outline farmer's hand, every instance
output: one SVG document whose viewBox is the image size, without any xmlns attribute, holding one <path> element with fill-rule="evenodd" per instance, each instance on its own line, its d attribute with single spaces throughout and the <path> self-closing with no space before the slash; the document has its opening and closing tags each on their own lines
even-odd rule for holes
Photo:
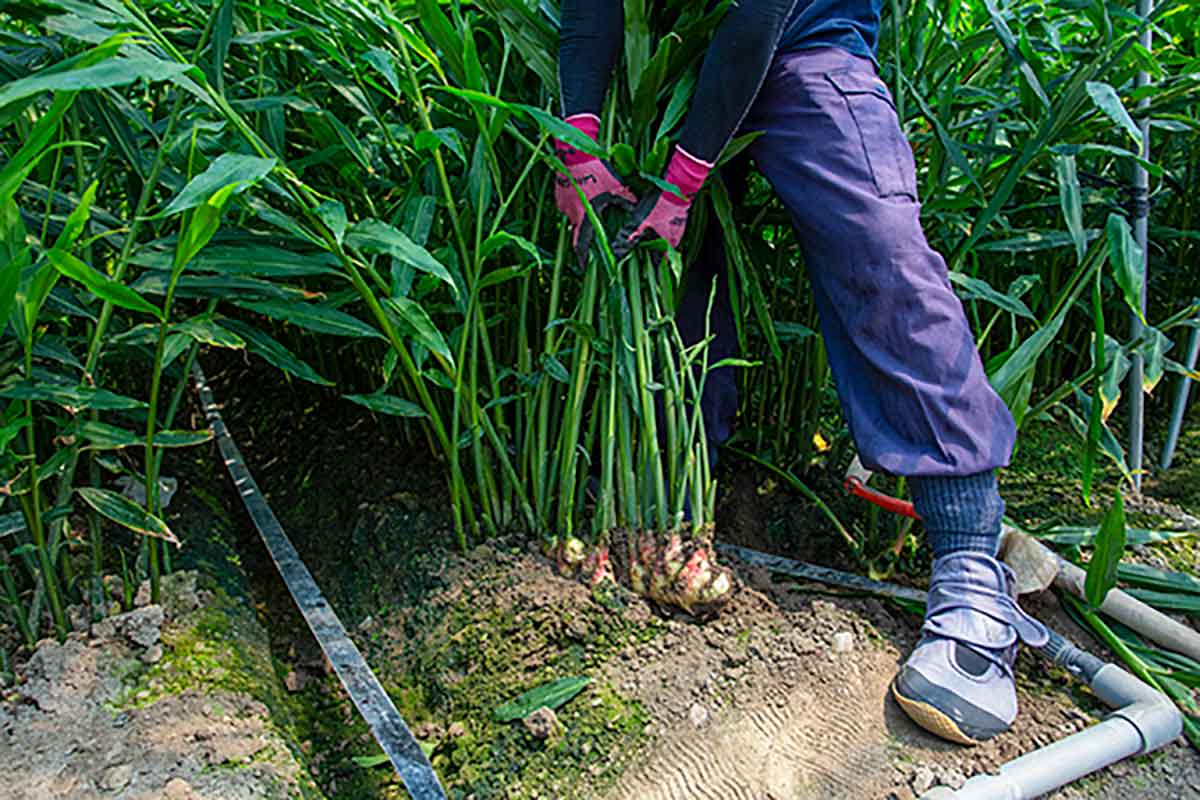
<svg viewBox="0 0 1200 800">
<path fill-rule="evenodd" d="M 689 211 L 694 198 L 712 168 L 711 164 L 696 158 L 677 146 L 667 169 L 664 179 L 678 188 L 682 195 L 657 189 L 643 198 L 634 210 L 629 220 L 617 236 L 613 246 L 613 251 L 617 258 L 622 258 L 640 241 L 656 238 L 663 238 L 674 248 L 678 248 L 685 232 Z"/>
<path fill-rule="evenodd" d="M 572 178 L 597 214 L 610 205 L 616 205 L 628 210 L 638 201 L 636 197 L 607 163 L 593 156 L 584 153 L 556 139 L 555 145 L 557 154 L 571 175 L 556 174 L 555 198 L 557 207 L 569 220 L 572 230 L 572 244 L 581 268 L 586 266 L 587 255 L 594 233 L 583 203 L 572 182 Z M 599 128 L 599 118 L 589 114 L 581 114 L 566 118 L 567 122 L 595 141 Z"/>
</svg>

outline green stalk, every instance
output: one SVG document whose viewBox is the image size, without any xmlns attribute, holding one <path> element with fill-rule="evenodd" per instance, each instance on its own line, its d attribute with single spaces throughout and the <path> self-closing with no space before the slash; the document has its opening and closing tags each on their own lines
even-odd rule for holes
<svg viewBox="0 0 1200 800">
<path fill-rule="evenodd" d="M 668 530 L 668 505 L 657 426 L 657 411 L 650 386 L 653 380 L 648 349 L 651 343 L 645 329 L 645 316 L 642 299 L 642 274 L 638 256 L 628 259 L 629 267 L 627 289 L 630 305 L 630 315 L 632 323 L 632 345 L 635 349 L 636 373 L 638 378 L 637 395 L 640 404 L 641 430 L 639 446 L 645 454 L 642 465 L 641 479 L 653 481 L 652 491 L 655 498 L 658 529 L 662 531 Z M 615 375 L 611 377 L 615 383 L 619 377 Z"/>
<path fill-rule="evenodd" d="M 33 406 L 33 400 L 25 400 L 25 412 L 30 422 L 26 427 L 26 445 L 29 457 L 29 472 L 30 490 L 28 498 L 21 496 L 22 510 L 27 527 L 33 538 L 33 543 L 37 551 L 40 571 L 50 605 L 52 617 L 60 640 L 65 639 L 68 629 L 59 591 L 57 575 L 46 540 L 42 517 L 41 497 Z M 32 358 L 34 330 L 31 326 L 27 336 L 25 350 L 25 378 L 32 381 Z"/>
<path fill-rule="evenodd" d="M 0 575 L 2 579 L 8 603 L 11 609 L 13 619 L 19 632 L 26 644 L 31 650 L 36 647 L 37 638 L 30 624 L 24 607 L 21 603 L 19 594 L 12 574 L 11 563 L 7 552 L 4 548 L 0 548 Z"/>
<path fill-rule="evenodd" d="M 559 500 L 559 534 L 569 534 L 575 530 L 572 514 L 578 454 L 577 450 L 583 405 L 589 376 L 591 371 L 590 354 L 590 344 L 584 336 L 576 338 L 576 351 L 573 355 L 573 372 L 558 443 L 558 462 L 563 466 L 559 478 L 565 494 Z M 588 321 L 594 319 L 598 279 L 598 270 L 592 269 L 585 276 L 583 294 L 577 319 Z"/>
</svg>

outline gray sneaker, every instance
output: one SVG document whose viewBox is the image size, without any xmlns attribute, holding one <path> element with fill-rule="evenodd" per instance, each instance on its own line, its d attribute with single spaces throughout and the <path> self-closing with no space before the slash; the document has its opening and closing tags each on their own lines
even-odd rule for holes
<svg viewBox="0 0 1200 800">
<path fill-rule="evenodd" d="M 996 559 L 974 551 L 947 555 L 934 562 L 922 638 L 892 684 L 893 696 L 908 716 L 921 727 L 945 739 L 971 746 L 1006 731 L 1016 718 L 1017 704 L 1013 668 L 1019 642 L 1041 647 L 1048 640 L 1047 628 L 1018 608 L 1012 571 Z"/>
</svg>

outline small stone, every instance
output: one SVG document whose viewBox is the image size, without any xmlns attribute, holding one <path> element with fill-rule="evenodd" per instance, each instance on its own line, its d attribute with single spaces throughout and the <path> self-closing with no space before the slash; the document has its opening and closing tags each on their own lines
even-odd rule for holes
<svg viewBox="0 0 1200 800">
<path fill-rule="evenodd" d="M 287 690 L 291 693 L 296 693 L 302 691 L 308 685 L 309 681 L 307 674 L 300 673 L 295 670 L 290 670 L 284 678 L 284 683 Z"/>
<path fill-rule="evenodd" d="M 832 651 L 837 654 L 842 654 L 850 652 L 854 649 L 854 637 L 852 633 L 843 631 L 835 634 L 832 640 Z"/>
<path fill-rule="evenodd" d="M 190 800 L 195 796 L 192 788 L 189 783 L 180 778 L 173 778 L 166 784 L 164 795 L 167 800 Z"/>
<path fill-rule="evenodd" d="M 144 663 L 150 665 L 158 663 L 163 658 L 164 652 L 161 644 L 155 644 L 149 648 L 140 656 L 140 660 Z"/>
<path fill-rule="evenodd" d="M 954 768 L 947 768 L 942 771 L 939 776 L 940 783 L 955 790 L 960 789 L 967 781 L 967 777 L 960 769 Z"/>
<path fill-rule="evenodd" d="M 919 766 L 914 773 L 910 781 L 910 785 L 914 793 L 919 796 L 929 789 L 933 787 L 936 779 L 933 772 L 930 768 L 923 766 Z"/>
<path fill-rule="evenodd" d="M 134 772 L 132 765 L 126 764 L 122 764 L 108 769 L 102 777 L 100 781 L 100 787 L 110 792 L 118 792 L 124 789 L 131 782 Z"/>
<path fill-rule="evenodd" d="M 460 722 L 453 722 L 448 729 L 448 734 L 450 738 L 455 739 L 465 736 L 467 732 L 466 726 Z"/>
<path fill-rule="evenodd" d="M 696 703 L 691 706 L 689 713 L 689 719 L 695 727 L 700 728 L 707 724 L 710 718 L 708 710 L 702 704 Z"/>
<path fill-rule="evenodd" d="M 135 608 L 140 608 L 150 605 L 152 596 L 150 583 L 147 579 L 140 584 L 134 599 L 134 604 Z"/>
<path fill-rule="evenodd" d="M 98 638 L 117 638 L 122 636 L 137 645 L 148 648 L 158 643 L 165 618 L 162 606 L 150 605 L 124 614 L 120 614 L 102 620 L 92 625 L 92 635 Z"/>
<path fill-rule="evenodd" d="M 543 706 L 532 712 L 523 719 L 523 724 L 527 731 L 539 740 L 544 740 L 549 738 L 559 726 L 559 721 L 553 710 Z"/>
</svg>

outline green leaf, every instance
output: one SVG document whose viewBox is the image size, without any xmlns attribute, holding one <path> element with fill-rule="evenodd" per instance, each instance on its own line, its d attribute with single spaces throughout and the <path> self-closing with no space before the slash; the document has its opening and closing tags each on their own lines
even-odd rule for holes
<svg viewBox="0 0 1200 800">
<path fill-rule="evenodd" d="M 1142 142 L 1141 131 L 1124 106 L 1113 87 L 1107 83 L 1096 81 L 1090 81 L 1086 83 L 1087 93 L 1098 108 L 1114 122 L 1128 133 L 1135 143 L 1141 148 Z"/>
<path fill-rule="evenodd" d="M 56 241 L 55 248 L 60 250 L 67 251 L 71 249 L 87 224 L 98 187 L 98 182 L 94 182 L 86 189 L 79 203 L 69 216 L 63 229 Z"/>
<path fill-rule="evenodd" d="M 685 116 L 690 105 L 698 74 L 690 71 L 676 81 L 666 110 L 663 116 L 654 139 L 657 140 L 669 135 L 675 127 Z"/>
<path fill-rule="evenodd" d="M 377 47 L 370 47 L 362 57 L 365 62 L 372 66 L 384 76 L 394 93 L 399 95 L 401 91 L 395 60 L 389 52 Z"/>
<path fill-rule="evenodd" d="M 206 345 L 231 349 L 241 349 L 245 347 L 245 340 L 223 327 L 210 317 L 204 316 L 198 316 L 176 324 L 172 326 L 172 331 L 188 336 L 196 341 Z"/>
<path fill-rule="evenodd" d="M 96 64 L 78 69 L 51 73 L 52 67 L 30 76 L 6 83 L 0 90 L 0 107 L 46 91 L 61 92 L 75 92 L 124 86 L 141 79 L 152 81 L 170 80 L 185 73 L 190 66 L 145 55 L 127 58 L 110 58 Z"/>
<path fill-rule="evenodd" d="M 191 209 L 206 203 L 227 187 L 234 187 L 231 191 L 235 194 L 253 185 L 269 174 L 276 164 L 275 159 L 267 159 L 239 154 L 227 153 L 215 159 L 205 171 L 194 177 L 157 217 L 165 217 Z"/>
<path fill-rule="evenodd" d="M 1127 583 L 1166 592 L 1200 595 L 1200 579 L 1186 573 L 1164 570 L 1138 563 L 1121 563 L 1118 568 L 1118 579 Z"/>
<path fill-rule="evenodd" d="M 1133 478 L 1126 462 L 1123 448 L 1107 425 L 1101 422 L 1098 442 L 1101 452 L 1112 461 L 1126 479 Z M 1088 437 L 1088 424 L 1085 419 L 1090 420 L 1093 412 L 1092 399 L 1083 389 L 1076 388 L 1074 395 L 1084 417 L 1081 417 L 1064 404 L 1057 406 L 1066 413 L 1073 428 L 1081 437 Z"/>
<path fill-rule="evenodd" d="M 186 223 L 178 241 L 173 264 L 173 275 L 178 277 L 216 233 L 220 226 L 223 204 L 223 200 L 218 203 L 212 201 L 199 205 Z M 215 200 L 226 190 L 222 190 L 213 196 Z"/>
<path fill-rule="evenodd" d="M 1110 339 L 1105 351 L 1112 350 L 1106 356 L 1106 366 L 1100 387 L 1100 397 L 1102 401 L 1102 419 L 1106 421 L 1116 408 L 1121 395 L 1122 385 L 1132 362 L 1117 343 Z"/>
<path fill-rule="evenodd" d="M 1143 378 L 1143 391 L 1148 394 L 1153 392 L 1163 377 L 1165 366 L 1165 354 L 1173 345 L 1172 340 L 1155 327 L 1149 327 L 1143 330 L 1143 335 L 1147 337 L 1147 341 L 1138 348 L 1138 352 L 1143 356 L 1144 367 Z"/>
<path fill-rule="evenodd" d="M 344 395 L 345 398 L 378 413 L 394 416 L 410 418 L 424 418 L 429 416 L 419 405 L 392 395 L 381 393 L 366 395 Z"/>
<path fill-rule="evenodd" d="M 176 297 L 214 297 L 223 300 L 231 296 L 246 298 L 274 298 L 298 302 L 311 299 L 314 295 L 306 290 L 249 277 L 230 275 L 184 275 L 177 280 Z M 133 287 L 143 294 L 166 295 L 170 275 L 157 271 L 146 271 L 134 282 Z"/>
<path fill-rule="evenodd" d="M 174 448 L 192 447 L 212 440 L 213 435 L 211 430 L 200 430 L 196 431 L 186 430 L 173 430 L 169 429 L 156 432 L 153 438 L 154 447 Z"/>
<path fill-rule="evenodd" d="M 81 487 L 76 490 L 82 499 L 90 506 L 107 519 L 133 531 L 145 535 L 166 540 L 178 547 L 180 543 L 165 522 L 134 503 L 123 495 L 109 490 L 91 487 Z"/>
<path fill-rule="evenodd" d="M 563 364 L 554 356 L 549 353 L 542 353 L 540 360 L 541 366 L 548 376 L 562 384 L 569 384 L 570 378 L 569 373 Z"/>
<path fill-rule="evenodd" d="M 455 27 L 441 10 L 436 0 L 416 0 L 416 6 L 422 28 L 440 51 L 440 57 L 444 62 L 452 76 L 460 83 L 465 83 L 465 67 L 463 59 L 464 44 Z"/>
<path fill-rule="evenodd" d="M 534 263 L 540 266 L 542 262 L 540 252 L 535 244 L 524 238 L 504 231 L 492 235 L 483 243 L 480 253 L 480 260 L 485 259 L 506 247 L 514 247 L 528 254 Z"/>
<path fill-rule="evenodd" d="M 15 305 L 22 274 L 31 262 L 31 247 L 25 243 L 26 231 L 18 206 L 11 199 L 0 204 L 0 331 L 6 323 Z"/>
<path fill-rule="evenodd" d="M 261 357 L 269 363 L 289 374 L 309 382 L 323 386 L 334 386 L 332 382 L 320 376 L 315 370 L 270 336 L 238 320 L 226 319 L 223 324 L 245 340 L 248 351 Z"/>
<path fill-rule="evenodd" d="M 925 98 L 907 78 L 901 75 L 901 80 L 903 85 L 917 102 L 922 112 L 934 127 L 934 131 L 946 154 L 955 167 L 959 169 L 968 180 L 982 192 L 983 190 L 969 161 L 965 156 L 959 143 L 949 132 L 940 118 Z"/>
<path fill-rule="evenodd" d="M 319 217 L 329 229 L 338 245 L 342 244 L 348 224 L 344 205 L 338 201 L 326 201 L 316 208 L 316 212 Z"/>
<path fill-rule="evenodd" d="M 569 677 L 551 681 L 521 695 L 511 702 L 502 705 L 495 710 L 494 717 L 498 722 L 508 722 L 525 717 L 539 708 L 545 707 L 553 710 L 560 707 L 573 698 L 592 681 L 587 677 Z"/>
<path fill-rule="evenodd" d="M 337 336 L 363 338 L 384 338 L 375 328 L 353 316 L 344 312 L 328 307 L 304 303 L 298 303 L 276 300 L 265 300 L 252 302 L 235 302 L 238 306 L 274 319 L 291 323 L 316 332 Z"/>
<path fill-rule="evenodd" d="M 1122 216 L 1114 213 L 1109 215 L 1106 228 L 1110 262 L 1113 268 L 1113 277 L 1122 290 L 1127 305 L 1143 323 L 1147 325 L 1142 306 L 1142 298 L 1145 276 L 1145 264 L 1142 250 L 1135 239 L 1128 223 Z"/>
<path fill-rule="evenodd" d="M 25 134 L 20 148 L 10 157 L 0 171 L 0 205 L 7 205 L 28 175 L 37 165 L 46 152 L 49 145 L 58 135 L 61 118 L 74 102 L 76 94 L 72 92 L 58 94 L 49 108 L 39 118 L 36 124 Z"/>
<path fill-rule="evenodd" d="M 371 756 L 356 756 L 352 757 L 352 761 L 355 765 L 365 769 L 369 769 L 385 765 L 390 764 L 390 758 L 385 754 Z"/>
<path fill-rule="evenodd" d="M 459 290 L 449 271 L 423 247 L 417 244 L 397 228 L 375 219 L 367 219 L 353 227 L 345 240 L 350 247 L 369 253 L 383 253 L 426 273 L 433 275 L 445 283 L 457 294 Z"/>
<path fill-rule="evenodd" d="M 782 343 L 797 342 L 817 335 L 814 330 L 800 323 L 780 321 L 774 321 L 774 326 L 778 339 Z"/>
<path fill-rule="evenodd" d="M 1025 377 L 1031 374 L 1043 352 L 1052 344 L 1062 326 L 1070 306 L 1065 304 L 1059 313 L 1024 341 L 989 377 L 992 386 L 1012 410 L 1014 406 L 1018 388 Z"/>
<path fill-rule="evenodd" d="M 1085 599 L 1092 608 L 1099 608 L 1110 590 L 1116 585 L 1118 566 L 1123 555 L 1126 544 L 1125 514 L 1121 494 L 1117 493 L 1113 504 L 1101 523 L 1095 542 L 1095 548 L 1088 566 L 1085 582 Z"/>
<path fill-rule="evenodd" d="M 385 298 L 384 305 L 397 314 L 406 325 L 415 340 L 432 352 L 437 354 L 453 367 L 454 360 L 447 343 L 424 309 L 418 303 L 404 297 Z"/>
<path fill-rule="evenodd" d="M 0 427 L 0 453 L 4 452 L 15 438 L 30 424 L 31 418 L 27 416 L 22 416 L 9 421 Z"/>
<path fill-rule="evenodd" d="M 964 299 L 975 299 L 987 301 L 1016 316 L 1032 320 L 1036 319 L 1025 303 L 1019 299 L 999 292 L 992 287 L 984 280 L 972 277 L 961 272 L 950 272 L 949 277 L 950 281 L 959 289 L 958 294 Z"/>
<path fill-rule="evenodd" d="M 477 288 L 480 290 L 504 283 L 508 281 L 528 274 L 532 265 L 525 265 L 519 266 L 506 267 L 493 270 L 484 275 L 480 280 Z"/>
<path fill-rule="evenodd" d="M 320 252 L 294 252 L 282 248 L 250 241 L 227 245 L 224 239 L 218 244 L 211 244 L 193 258 L 189 265 L 189 272 L 210 272 L 241 276 L 255 276 L 261 278 L 290 278 L 314 275 L 338 275 L 338 261 L 331 254 Z M 161 243 L 154 243 L 141 250 L 131 259 L 131 263 L 157 270 L 169 271 L 173 267 L 174 251 L 164 249 Z"/>
<path fill-rule="evenodd" d="M 94 420 L 82 422 L 79 427 L 79 435 L 88 441 L 87 449 L 100 450 L 110 450 L 136 446 L 143 444 L 144 440 L 137 433 Z"/>
<path fill-rule="evenodd" d="M 1087 249 L 1087 235 L 1083 225 L 1083 213 L 1080 184 L 1078 178 L 1075 156 L 1056 155 L 1054 161 L 1059 190 L 1060 201 L 1063 217 L 1076 248 L 1077 262 L 1082 263 Z"/>
<path fill-rule="evenodd" d="M 135 291 L 94 270 L 72 254 L 58 249 L 51 249 L 46 252 L 46 257 L 58 272 L 82 284 L 96 296 L 119 307 L 150 314 L 161 321 L 163 317 L 162 312 L 143 298 Z"/>
</svg>

